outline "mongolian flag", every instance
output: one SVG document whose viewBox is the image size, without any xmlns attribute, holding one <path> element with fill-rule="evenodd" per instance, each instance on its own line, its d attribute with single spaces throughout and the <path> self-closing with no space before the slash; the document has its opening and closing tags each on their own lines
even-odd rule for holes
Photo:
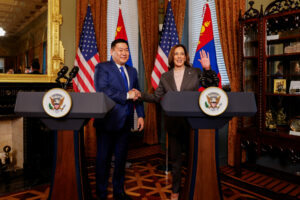
<svg viewBox="0 0 300 200">
<path fill-rule="evenodd" d="M 119 15 L 117 25 L 115 36 L 115 39 L 123 39 L 127 41 L 128 43 L 128 40 L 126 32 L 125 25 L 123 20 L 122 13 L 121 9 L 119 9 Z M 127 62 L 126 61 L 126 65 L 133 67 L 131 66 L 133 66 L 130 52 L 130 48 L 129 50 L 129 58 Z"/>
<path fill-rule="evenodd" d="M 204 50 L 204 51 L 209 53 L 211 68 L 214 72 L 215 71 L 220 81 L 219 82 L 219 88 L 222 88 L 221 82 L 221 78 L 218 67 L 217 62 L 215 46 L 214 39 L 212 22 L 210 9 L 208 4 L 207 2 L 204 6 L 204 16 L 202 25 L 198 44 L 194 59 L 193 66 L 199 68 L 203 70 L 202 66 L 198 59 L 200 59 L 200 51 Z M 200 86 L 199 91 L 203 91 L 205 89 L 204 88 Z"/>
</svg>

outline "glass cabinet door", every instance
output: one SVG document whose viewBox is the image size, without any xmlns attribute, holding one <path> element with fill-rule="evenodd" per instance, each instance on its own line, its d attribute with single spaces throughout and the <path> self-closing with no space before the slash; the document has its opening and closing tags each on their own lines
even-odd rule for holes
<svg viewBox="0 0 300 200">
<path fill-rule="evenodd" d="M 300 61 L 300 29 L 298 25 L 299 19 L 295 16 L 289 16 L 283 15 L 281 16 L 267 18 L 265 26 L 266 26 L 266 56 L 265 87 L 264 89 L 266 97 L 265 104 L 265 128 L 266 132 L 275 132 L 280 135 L 285 135 L 290 133 L 290 127 L 291 123 L 299 118 L 300 121 L 300 67 L 299 69 Z"/>
<path fill-rule="evenodd" d="M 254 92 L 256 95 L 258 91 L 258 69 L 259 71 L 258 62 L 258 23 L 256 20 L 252 20 L 252 21 L 244 23 L 243 30 L 243 65 L 242 74 L 243 72 L 242 88 L 244 92 Z M 256 117 L 243 117 L 242 120 L 242 127 L 246 128 L 247 127 L 254 127 L 256 122 L 256 120 L 255 122 Z"/>
<path fill-rule="evenodd" d="M 257 78 L 258 74 L 258 24 L 255 20 L 251 22 L 245 23 L 243 28 L 244 33 L 243 35 L 244 39 L 243 54 L 243 91 L 248 92 L 256 92 L 258 80 Z"/>
</svg>

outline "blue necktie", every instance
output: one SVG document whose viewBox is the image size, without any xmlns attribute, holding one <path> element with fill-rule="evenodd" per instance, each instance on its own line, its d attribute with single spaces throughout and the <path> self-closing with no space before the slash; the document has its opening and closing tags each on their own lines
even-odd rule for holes
<svg viewBox="0 0 300 200">
<path fill-rule="evenodd" d="M 124 73 L 124 69 L 122 65 L 120 68 L 122 77 L 123 77 L 123 80 L 127 91 L 129 91 L 128 83 L 125 72 Z"/>
</svg>

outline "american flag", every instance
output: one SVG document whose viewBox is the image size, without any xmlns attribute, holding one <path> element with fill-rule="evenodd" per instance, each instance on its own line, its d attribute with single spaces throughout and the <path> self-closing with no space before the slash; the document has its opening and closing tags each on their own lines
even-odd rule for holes
<svg viewBox="0 0 300 200">
<path fill-rule="evenodd" d="M 161 39 L 158 47 L 158 51 L 156 57 L 153 70 L 151 76 L 151 82 L 154 89 L 156 89 L 158 86 L 160 79 L 160 78 L 163 73 L 168 71 L 168 58 L 169 52 L 172 46 L 179 44 L 179 40 L 177 32 L 176 26 L 172 9 L 171 5 L 171 1 L 169 1 L 167 7 L 166 13 L 163 25 Z"/>
<path fill-rule="evenodd" d="M 94 79 L 94 75 L 95 67 L 100 61 L 95 34 L 93 19 L 90 6 L 88 6 L 86 15 L 82 31 L 80 38 L 80 41 L 75 60 L 74 66 L 78 66 L 80 70 L 77 75 L 73 80 L 73 87 L 76 92 L 95 92 Z"/>
</svg>

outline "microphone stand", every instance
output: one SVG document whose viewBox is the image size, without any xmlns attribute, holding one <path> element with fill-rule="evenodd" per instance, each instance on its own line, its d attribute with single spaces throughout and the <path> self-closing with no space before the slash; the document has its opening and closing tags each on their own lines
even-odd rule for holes
<svg viewBox="0 0 300 200">
<path fill-rule="evenodd" d="M 59 80 L 62 78 L 63 78 L 67 80 L 68 79 L 65 75 L 68 71 L 68 67 L 66 66 L 64 66 L 57 74 L 56 82 L 61 85 L 59 86 L 62 88 L 64 88 L 64 84 Z"/>
<path fill-rule="evenodd" d="M 68 86 L 72 80 L 77 74 L 79 70 L 79 68 L 77 66 L 73 67 L 69 74 L 68 78 L 66 75 L 66 74 L 68 71 L 68 67 L 66 66 L 64 66 L 57 74 L 56 82 L 61 85 L 60 86 L 60 87 L 66 90 Z M 63 83 L 59 80 L 62 78 L 66 80 L 66 81 L 67 82 Z"/>
<path fill-rule="evenodd" d="M 66 83 L 65 81 L 65 84 L 63 84 L 63 89 L 65 89 L 65 91 L 72 80 L 77 74 L 79 70 L 80 69 L 76 66 L 74 67 L 73 67 L 69 74 L 69 78 L 68 76 Z"/>
</svg>

